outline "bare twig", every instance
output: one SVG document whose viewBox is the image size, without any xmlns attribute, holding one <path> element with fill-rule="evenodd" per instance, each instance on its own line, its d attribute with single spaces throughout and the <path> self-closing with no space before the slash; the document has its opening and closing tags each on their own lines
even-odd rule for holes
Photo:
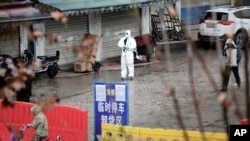
<svg viewBox="0 0 250 141">
<path fill-rule="evenodd" d="M 195 87 L 195 85 L 193 73 L 193 46 L 191 45 L 191 41 L 189 41 L 188 43 L 187 41 L 187 46 L 188 50 L 187 48 L 189 63 L 189 74 L 191 90 L 191 94 L 193 99 L 194 106 L 197 117 L 199 127 L 200 131 L 202 134 L 203 140 L 206 141 L 206 140 L 204 132 L 204 128 L 202 123 L 202 119 L 201 112 L 199 107 L 199 103 L 197 99 Z"/>
<path fill-rule="evenodd" d="M 175 90 L 173 88 L 171 92 L 172 92 L 172 94 L 173 100 L 177 116 L 177 119 L 180 126 L 183 131 L 184 136 L 186 141 L 189 141 L 188 135 L 186 129 L 185 124 L 184 124 L 182 116 L 179 105 L 177 98 L 175 94 Z"/>
<path fill-rule="evenodd" d="M 249 97 L 250 99 L 249 92 L 249 80 L 248 65 L 248 57 L 249 59 L 248 54 L 248 47 L 250 46 L 246 45 L 244 48 L 245 52 L 244 54 L 245 56 L 245 63 L 244 67 L 245 71 L 246 85 L 245 83 L 246 87 L 245 91 L 246 101 L 246 111 L 247 119 L 250 119 L 250 101 Z"/>
<path fill-rule="evenodd" d="M 196 56 L 201 63 L 203 70 L 204 70 L 207 77 L 210 83 L 216 92 L 217 92 L 218 96 L 220 95 L 220 91 L 217 85 L 216 84 L 215 80 L 212 76 L 212 75 L 209 70 L 208 67 L 207 63 L 205 61 L 203 56 L 197 51 L 194 52 Z M 223 110 L 222 108 L 223 113 L 222 114 L 224 123 L 226 127 L 229 127 L 229 124 L 227 114 L 228 113 L 227 108 L 224 103 L 223 105 L 222 103 L 222 106 Z M 228 128 L 225 128 L 227 134 L 228 132 L 229 134 L 229 132 Z"/>
</svg>

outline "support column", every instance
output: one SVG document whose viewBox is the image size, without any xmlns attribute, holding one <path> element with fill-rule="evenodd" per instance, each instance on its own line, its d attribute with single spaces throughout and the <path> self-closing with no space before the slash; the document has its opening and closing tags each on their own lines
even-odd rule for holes
<svg viewBox="0 0 250 141">
<path fill-rule="evenodd" d="M 141 10 L 142 15 L 141 18 L 142 16 L 141 23 L 142 28 L 140 29 L 142 29 L 141 34 L 145 34 L 150 33 L 150 13 L 149 6 L 143 6 Z"/>
<path fill-rule="evenodd" d="M 34 55 L 35 59 L 37 56 L 41 56 L 45 55 L 45 37 L 43 36 L 39 37 L 38 36 L 36 43 L 35 41 Z M 45 33 L 45 24 L 44 22 L 40 22 L 40 23 L 33 24 L 33 29 L 37 29 L 41 31 L 43 33 Z"/>
<path fill-rule="evenodd" d="M 176 1 L 175 6 L 176 11 L 178 15 L 180 22 L 181 20 L 181 0 L 177 0 L 179 1 Z"/>
<path fill-rule="evenodd" d="M 20 32 L 19 30 L 20 34 L 20 44 L 19 55 L 22 56 L 25 49 L 28 49 L 28 41 L 27 30 L 22 24 L 18 27 L 20 27 Z"/>
<path fill-rule="evenodd" d="M 101 13 L 92 13 L 88 15 L 89 27 L 89 33 L 92 34 L 96 34 L 100 36 L 101 36 L 102 32 L 101 21 Z M 102 39 L 99 43 L 98 48 L 96 59 L 97 62 L 100 62 L 102 57 Z"/>
</svg>

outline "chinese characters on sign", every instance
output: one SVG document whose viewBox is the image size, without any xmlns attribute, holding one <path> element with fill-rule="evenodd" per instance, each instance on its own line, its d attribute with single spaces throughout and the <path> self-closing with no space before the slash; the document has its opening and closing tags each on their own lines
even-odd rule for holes
<svg viewBox="0 0 250 141">
<path fill-rule="evenodd" d="M 128 84 L 126 83 L 108 82 L 110 83 L 100 82 L 95 82 L 94 85 L 94 114 L 95 118 L 94 122 L 95 126 L 95 134 L 100 135 L 101 133 L 101 125 L 102 123 L 106 123 L 124 125 L 128 125 Z"/>
</svg>

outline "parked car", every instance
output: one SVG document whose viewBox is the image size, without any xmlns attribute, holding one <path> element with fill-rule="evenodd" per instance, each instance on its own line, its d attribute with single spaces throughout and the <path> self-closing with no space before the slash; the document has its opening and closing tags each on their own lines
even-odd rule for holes
<svg viewBox="0 0 250 141">
<path fill-rule="evenodd" d="M 227 33 L 232 32 L 235 43 L 239 45 L 243 48 L 245 44 L 249 39 L 250 31 L 249 32 L 250 26 L 250 7 L 248 6 L 237 7 L 230 5 L 225 5 L 227 6 L 223 6 L 215 7 L 206 11 L 203 17 L 200 19 L 198 36 L 198 40 L 202 42 L 214 41 L 219 40 L 223 42 L 224 43 L 225 42 L 227 38 Z"/>
</svg>

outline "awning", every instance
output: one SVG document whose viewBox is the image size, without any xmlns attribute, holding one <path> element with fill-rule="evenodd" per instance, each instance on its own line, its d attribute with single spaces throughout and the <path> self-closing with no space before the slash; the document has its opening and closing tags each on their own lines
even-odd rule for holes
<svg viewBox="0 0 250 141">
<path fill-rule="evenodd" d="M 5 25 L 12 24 L 18 24 L 19 22 L 28 21 L 34 22 L 37 21 L 51 18 L 50 14 L 46 13 L 40 13 L 40 11 L 39 10 L 34 8 L 30 6 L 18 6 L 14 7 L 4 7 L 0 8 L 0 23 L 2 27 L 4 23 Z"/>
<path fill-rule="evenodd" d="M 36 0 L 42 4 L 49 6 L 52 9 L 49 11 L 58 10 L 63 11 L 67 13 L 69 15 L 75 15 L 92 13 L 107 12 L 118 11 L 124 9 L 129 9 L 141 7 L 148 5 L 160 5 L 172 3 L 176 2 L 178 0 Z"/>
</svg>

